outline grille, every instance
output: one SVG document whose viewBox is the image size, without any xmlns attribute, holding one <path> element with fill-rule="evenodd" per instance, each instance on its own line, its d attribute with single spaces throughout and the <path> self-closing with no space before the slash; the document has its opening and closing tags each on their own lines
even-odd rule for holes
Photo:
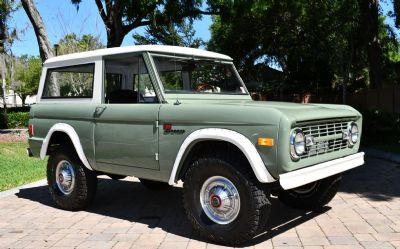
<svg viewBox="0 0 400 249">
<path fill-rule="evenodd" d="M 316 156 L 323 154 L 341 150 L 348 148 L 347 140 L 343 140 L 343 130 L 347 130 L 348 123 L 352 120 L 341 120 L 339 121 L 321 121 L 304 125 L 300 124 L 299 128 L 300 127 L 305 135 L 312 136 L 314 139 L 314 144 L 308 148 L 307 153 L 301 156 L 300 158 L 306 158 Z"/>
</svg>

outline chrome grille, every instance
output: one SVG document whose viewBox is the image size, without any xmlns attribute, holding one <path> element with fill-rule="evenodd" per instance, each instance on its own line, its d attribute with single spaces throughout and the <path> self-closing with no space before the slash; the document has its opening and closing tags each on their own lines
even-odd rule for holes
<svg viewBox="0 0 400 249">
<path fill-rule="evenodd" d="M 302 130 L 305 136 L 312 136 L 314 139 L 314 144 L 307 148 L 307 153 L 301 156 L 300 158 L 306 158 L 311 157 L 344 149 L 348 148 L 347 140 L 343 140 L 343 130 L 347 130 L 348 123 L 352 120 L 328 121 L 325 120 L 313 123 L 304 124 L 304 125 L 300 123 L 298 127 Z"/>
</svg>

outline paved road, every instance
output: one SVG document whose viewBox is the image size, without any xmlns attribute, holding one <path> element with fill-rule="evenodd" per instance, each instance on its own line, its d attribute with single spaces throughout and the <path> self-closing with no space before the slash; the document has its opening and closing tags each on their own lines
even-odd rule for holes
<svg viewBox="0 0 400 249">
<path fill-rule="evenodd" d="M 55 208 L 49 196 L 46 186 L 29 187 L 11 195 L 0 195 L 0 248 L 153 248 L 171 249 L 190 248 L 219 248 L 221 247 L 203 240 L 194 234 L 184 215 L 181 200 L 182 191 L 179 186 L 163 192 L 153 192 L 146 189 L 133 177 L 125 181 L 100 180 L 99 189 L 96 199 L 89 210 L 77 212 L 69 212 Z M 400 248 L 400 166 L 382 160 L 367 158 L 367 165 L 345 174 L 340 192 L 322 213 L 314 213 L 295 210 L 284 206 L 277 200 L 273 199 L 273 208 L 268 230 L 263 234 L 249 242 L 245 247 L 252 248 L 314 248 Z"/>
</svg>

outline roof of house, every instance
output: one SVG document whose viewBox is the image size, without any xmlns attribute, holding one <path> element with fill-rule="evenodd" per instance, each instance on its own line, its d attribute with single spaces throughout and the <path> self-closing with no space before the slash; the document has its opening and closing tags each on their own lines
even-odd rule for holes
<svg viewBox="0 0 400 249">
<path fill-rule="evenodd" d="M 140 52 L 166 53 L 170 54 L 181 55 L 186 55 L 198 57 L 213 58 L 224 60 L 233 60 L 229 56 L 218 53 L 207 51 L 202 49 L 198 49 L 185 47 L 172 46 L 164 45 L 137 45 L 133 46 L 128 46 L 111 48 L 101 49 L 90 51 L 70 54 L 53 57 L 45 61 L 45 64 L 50 64 L 67 61 L 73 60 L 86 59 L 93 58 L 101 56 L 107 56 L 121 54 Z"/>
</svg>

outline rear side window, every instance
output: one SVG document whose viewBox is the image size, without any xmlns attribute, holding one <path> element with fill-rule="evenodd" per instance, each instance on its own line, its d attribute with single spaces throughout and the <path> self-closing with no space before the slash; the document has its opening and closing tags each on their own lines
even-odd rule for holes
<svg viewBox="0 0 400 249">
<path fill-rule="evenodd" d="M 91 98 L 93 95 L 94 67 L 94 64 L 84 64 L 86 65 L 81 65 L 48 69 L 42 95 L 42 98 Z"/>
</svg>

